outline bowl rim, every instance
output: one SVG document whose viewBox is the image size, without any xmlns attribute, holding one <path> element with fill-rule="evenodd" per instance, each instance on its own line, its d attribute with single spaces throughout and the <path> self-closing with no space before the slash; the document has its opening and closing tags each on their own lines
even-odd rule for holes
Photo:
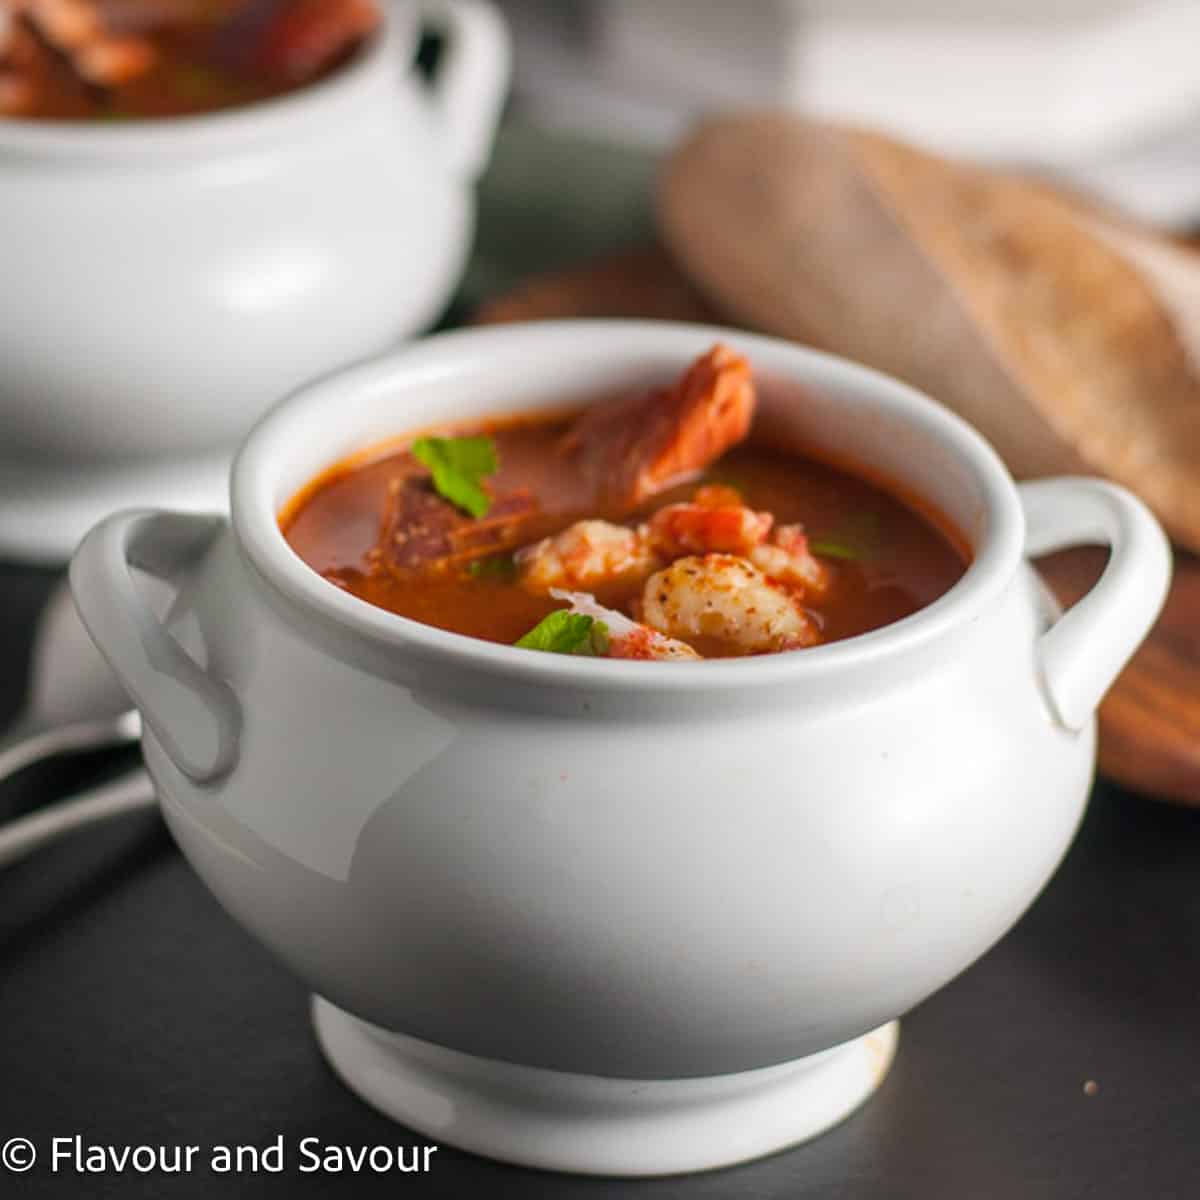
<svg viewBox="0 0 1200 1200">
<path fill-rule="evenodd" d="M 666 321 L 581 318 L 455 330 L 421 339 L 379 357 L 330 374 L 295 391 L 272 408 L 250 431 L 235 459 L 231 475 L 230 512 L 237 543 L 263 580 L 304 612 L 391 653 L 399 651 L 536 684 L 571 684 L 606 690 L 721 690 L 795 682 L 856 668 L 875 669 L 886 660 L 916 652 L 971 622 L 1009 585 L 1022 559 L 1025 534 L 1024 514 L 1014 482 L 996 452 L 969 423 L 907 384 L 844 359 L 775 338 L 719 326 Z M 508 343 L 524 346 L 532 361 L 545 354 L 567 355 L 580 338 L 612 342 L 616 367 L 648 354 L 677 353 L 682 363 L 716 341 L 726 341 L 758 363 L 770 359 L 769 372 L 820 390 L 822 383 L 871 391 L 873 398 L 936 439 L 968 467 L 981 495 L 986 519 L 971 563 L 956 583 L 937 600 L 908 616 L 876 630 L 794 653 L 690 662 L 643 662 L 559 655 L 523 650 L 431 627 L 372 605 L 325 580 L 293 551 L 279 528 L 276 481 L 272 474 L 281 443 L 312 419 L 336 423 L 353 395 L 432 377 L 469 379 L 490 350 Z M 630 357 L 621 361 L 619 345 Z"/>
<path fill-rule="evenodd" d="M 380 5 L 381 23 L 354 55 L 325 76 L 287 92 L 242 105 L 207 112 L 169 117 L 147 117 L 112 123 L 84 119 L 70 120 L 0 117 L 0 151 L 26 155 L 77 156 L 89 159 L 204 153 L 253 141 L 279 139 L 289 125 L 296 130 L 309 129 L 318 117 L 343 115 L 342 108 L 387 79 L 402 56 L 402 47 L 412 44 L 416 21 L 416 12 L 409 13 L 407 25 L 397 4 Z"/>
</svg>

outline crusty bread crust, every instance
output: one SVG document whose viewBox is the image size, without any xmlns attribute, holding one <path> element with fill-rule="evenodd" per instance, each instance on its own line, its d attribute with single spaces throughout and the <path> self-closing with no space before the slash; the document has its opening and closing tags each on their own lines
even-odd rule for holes
<svg viewBox="0 0 1200 1200">
<path fill-rule="evenodd" d="M 668 160 L 661 177 L 659 208 L 664 237 L 688 276 L 722 308 L 751 325 L 827 348 L 904 378 L 963 415 L 985 433 L 1019 477 L 1083 471 L 1106 473 L 1143 495 L 1180 541 L 1200 550 L 1200 370 L 1193 353 L 1200 324 L 1200 257 L 1032 180 L 955 163 L 871 133 L 812 122 L 788 114 L 758 113 L 719 119 L 703 124 Z"/>
</svg>

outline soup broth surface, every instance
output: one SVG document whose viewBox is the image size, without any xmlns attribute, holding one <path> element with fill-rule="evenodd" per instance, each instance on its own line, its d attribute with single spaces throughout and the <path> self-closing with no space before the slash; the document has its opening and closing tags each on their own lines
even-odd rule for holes
<svg viewBox="0 0 1200 1200">
<path fill-rule="evenodd" d="M 31 0 L 15 9 L 6 25 L 0 21 L 0 116 L 39 120 L 113 122 L 199 115 L 253 104 L 296 90 L 328 75 L 350 59 L 378 26 L 379 12 L 374 0 L 72 0 L 69 6 L 54 0 Z"/>
<path fill-rule="evenodd" d="M 581 506 L 561 472 L 549 469 L 571 418 L 545 420 L 518 419 L 450 431 L 457 434 L 488 432 L 500 456 L 494 483 L 497 494 L 523 487 L 532 490 L 541 510 L 521 532 L 524 545 L 580 520 L 598 517 L 633 526 L 667 504 L 689 501 L 702 483 L 733 486 L 749 508 L 773 514 L 776 526 L 801 523 L 831 576 L 827 592 L 805 603 L 828 642 L 870 631 L 910 615 L 943 595 L 962 575 L 967 563 L 946 534 L 883 487 L 815 459 L 780 453 L 750 440 L 726 453 L 699 476 L 656 495 L 637 512 L 618 514 Z M 379 540 L 381 518 L 393 477 L 412 468 L 412 456 L 404 449 L 365 462 L 339 465 L 326 473 L 292 501 L 280 523 L 291 548 L 312 568 L 370 604 L 440 629 L 504 644 L 515 642 L 549 613 L 564 606 L 560 600 L 528 591 L 511 575 L 505 555 L 486 567 L 392 573 L 372 569 L 370 553 Z M 642 581 L 603 584 L 592 589 L 599 603 L 636 616 Z M 729 648 L 702 638 L 690 643 L 705 657 L 727 655 Z"/>
</svg>

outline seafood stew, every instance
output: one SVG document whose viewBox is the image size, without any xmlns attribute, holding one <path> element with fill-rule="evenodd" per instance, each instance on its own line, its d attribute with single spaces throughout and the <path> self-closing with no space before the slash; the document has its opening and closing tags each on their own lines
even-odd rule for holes
<svg viewBox="0 0 1200 1200">
<path fill-rule="evenodd" d="M 572 414 L 517 416 L 434 430 L 334 467 L 309 484 L 284 510 L 279 523 L 297 556 L 332 583 L 371 604 L 444 630 L 536 650 L 642 659 L 695 659 L 792 651 L 861 634 L 903 618 L 936 600 L 962 576 L 968 563 L 955 532 L 869 480 L 829 464 L 757 443 L 754 436 L 755 388 L 747 361 L 719 345 L 692 365 L 674 385 L 651 393 L 613 398 Z"/>
<path fill-rule="evenodd" d="M 245 105 L 280 95 L 322 77 L 347 60 L 380 23 L 377 0 L 0 0 L 0 116 L 40 119 L 113 121 L 191 115 Z"/>
</svg>

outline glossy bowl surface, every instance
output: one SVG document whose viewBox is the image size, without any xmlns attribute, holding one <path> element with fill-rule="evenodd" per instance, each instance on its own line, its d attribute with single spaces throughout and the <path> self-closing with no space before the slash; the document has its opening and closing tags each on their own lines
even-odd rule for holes
<svg viewBox="0 0 1200 1200">
<path fill-rule="evenodd" d="M 495 15 L 463 0 L 435 5 L 392 1 L 381 33 L 351 62 L 324 80 L 272 101 L 203 116 L 115 123 L 0 120 L 0 446 L 12 459 L 114 459 L 190 454 L 235 443 L 269 404 L 307 379 L 376 352 L 430 324 L 449 298 L 463 268 L 473 225 L 472 181 L 504 91 L 508 44 Z M 452 20 L 451 49 L 475 63 L 471 81 L 449 73 L 428 90 L 410 68 L 420 11 L 435 6 Z"/>
<path fill-rule="evenodd" d="M 312 385 L 281 404 L 252 431 L 234 467 L 231 523 L 144 513 L 115 518 L 88 536 L 72 570 L 82 615 L 147 715 L 146 756 L 176 840 L 220 901 L 324 999 L 321 1040 L 350 1082 L 387 1111 L 436 1134 L 414 1097 L 439 1092 L 446 1138 L 503 1157 L 578 1170 L 619 1170 L 624 1148 L 667 1122 L 673 1149 L 629 1171 L 681 1170 L 759 1153 L 824 1128 L 876 1086 L 895 1043 L 889 1023 L 967 967 L 1011 926 L 1051 875 L 1078 824 L 1094 769 L 1094 704 L 1154 619 L 1170 574 L 1165 540 L 1143 506 L 1116 487 L 1083 479 L 1016 486 L 986 442 L 955 416 L 902 384 L 849 363 L 771 339 L 696 325 L 572 321 L 445 334 Z M 974 562 L 950 592 L 918 614 L 861 637 L 789 655 L 698 663 L 636 663 L 536 654 L 435 630 L 372 607 L 318 577 L 286 545 L 276 518 L 293 493 L 327 466 L 394 433 L 450 418 L 560 406 L 667 379 L 719 339 L 750 356 L 760 384 L 759 426 L 776 441 L 863 464 L 937 506 L 972 543 Z M 1111 569 L 1092 593 L 1061 621 L 1023 554 L 1091 539 L 1113 545 Z M 128 561 L 175 579 L 180 593 L 167 640 L 140 606 Z M 798 1104 L 808 1124 L 773 1123 L 764 1143 L 711 1142 L 715 1126 L 736 1126 L 761 1101 L 776 1115 Z M 841 1046 L 838 1101 L 817 1056 Z M 548 1129 L 563 1142 L 553 1155 L 530 1151 Z M 700 1082 L 640 1095 L 638 1081 Z"/>
</svg>

